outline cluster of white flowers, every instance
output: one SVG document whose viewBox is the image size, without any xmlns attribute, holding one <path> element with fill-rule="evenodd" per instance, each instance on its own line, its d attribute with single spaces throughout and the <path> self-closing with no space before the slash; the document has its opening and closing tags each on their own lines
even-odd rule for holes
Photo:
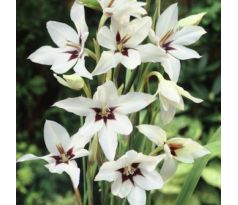
<svg viewBox="0 0 238 205">
<path fill-rule="evenodd" d="M 66 24 L 54 21 L 47 22 L 47 29 L 57 48 L 49 46 L 43 46 L 30 55 L 29 59 L 33 62 L 46 65 L 50 65 L 58 82 L 67 87 L 78 90 L 85 86 L 82 76 L 91 80 L 94 76 L 106 73 L 111 69 L 118 69 L 117 65 L 121 64 L 128 69 L 136 69 L 140 64 L 149 62 L 154 63 L 160 63 L 170 78 L 166 79 L 158 72 L 153 72 L 159 81 L 158 88 L 155 95 L 139 92 L 131 92 L 121 95 L 113 82 L 109 80 L 98 86 L 92 98 L 80 96 L 75 98 L 69 98 L 56 102 L 55 106 L 77 115 L 85 117 L 84 125 L 71 138 L 64 127 L 55 122 L 47 120 L 44 127 L 44 141 L 50 154 L 42 157 L 29 154 L 22 156 L 18 161 L 42 159 L 49 163 L 45 166 L 53 173 L 66 172 L 70 177 L 75 188 L 79 186 L 80 171 L 75 160 L 77 158 L 89 155 L 93 150 L 87 150 L 83 148 L 94 136 L 98 136 L 98 141 L 105 156 L 108 161 L 103 163 L 94 181 L 105 180 L 111 182 L 111 193 L 122 198 L 126 197 L 131 205 L 144 205 L 146 201 L 145 190 L 160 189 L 166 180 L 175 173 L 177 162 L 193 163 L 195 159 L 210 153 L 207 149 L 191 139 L 178 137 L 167 139 L 165 130 L 156 125 L 137 125 L 138 130 L 161 149 L 160 155 L 154 156 L 146 155 L 130 150 L 122 156 L 117 156 L 118 134 L 129 136 L 134 128 L 127 114 L 140 111 L 158 99 L 160 103 L 160 116 L 162 124 L 167 124 L 172 120 L 177 109 L 184 110 L 183 96 L 190 99 L 197 104 L 203 101 L 194 97 L 177 84 L 180 71 L 180 60 L 199 58 L 199 54 L 195 51 L 185 47 L 196 42 L 205 32 L 203 28 L 197 25 L 204 14 L 194 15 L 178 21 L 178 5 L 174 4 L 168 7 L 158 18 L 154 31 L 152 27 L 152 20 L 143 7 L 145 3 L 134 0 L 98 0 L 102 9 L 105 21 L 110 20 L 110 26 L 100 25 L 97 34 L 97 43 L 107 50 L 102 51 L 99 61 L 91 74 L 85 67 L 85 57 L 89 55 L 85 47 L 85 43 L 89 33 L 85 18 L 84 6 L 76 2 L 72 6 L 70 16 L 75 26 L 76 30 Z M 62 79 L 58 74 L 64 74 L 72 68 L 76 72 L 71 75 L 64 75 Z M 143 44 L 147 36 L 150 42 Z M 163 161 L 160 171 L 158 164 Z"/>
</svg>

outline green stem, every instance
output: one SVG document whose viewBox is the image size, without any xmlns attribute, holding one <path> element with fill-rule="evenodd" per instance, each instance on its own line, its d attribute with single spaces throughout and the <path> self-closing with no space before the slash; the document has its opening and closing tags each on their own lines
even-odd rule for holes
<svg viewBox="0 0 238 205">
<path fill-rule="evenodd" d="M 160 16 L 161 4 L 161 0 L 157 0 L 157 5 L 158 13 L 157 11 L 158 18 Z"/>
<path fill-rule="evenodd" d="M 164 148 L 160 147 L 162 146 L 158 147 L 148 154 L 151 155 L 155 155 L 156 154 Z"/>
<path fill-rule="evenodd" d="M 155 28 L 156 22 L 158 18 L 160 15 L 161 0 L 157 0 L 157 5 L 154 12 L 152 19 L 152 27 L 155 31 Z"/>
<path fill-rule="evenodd" d="M 75 188 L 77 189 L 74 188 L 76 198 L 77 202 L 78 205 L 82 205 L 82 202 L 80 193 L 79 189 Z M 73 183 L 72 182 L 72 184 L 73 184 Z M 74 186 L 73 185 L 73 187 L 74 187 Z"/>
<path fill-rule="evenodd" d="M 151 4 L 151 0 L 146 0 L 146 9 L 147 13 L 149 13 Z"/>
<path fill-rule="evenodd" d="M 145 82 L 146 79 L 145 79 L 147 75 L 148 72 L 149 74 L 149 70 L 152 64 L 153 63 L 148 63 L 145 69 L 143 69 L 143 71 L 141 75 L 140 80 L 137 87 L 137 91 L 141 92 L 143 89 Z"/>
<path fill-rule="evenodd" d="M 83 197 L 84 195 L 83 200 L 83 204 L 86 204 L 87 196 L 86 192 L 87 188 L 86 185 L 87 187 L 86 183 L 86 179 L 87 181 L 86 176 L 86 161 L 85 160 L 87 159 L 83 158 L 83 183 L 84 193 Z"/>
<path fill-rule="evenodd" d="M 104 26 L 105 23 L 109 17 L 110 16 L 108 16 L 104 14 L 103 14 L 101 18 L 99 23 L 98 30 L 103 26 Z"/>
<path fill-rule="evenodd" d="M 75 193 L 77 200 L 78 205 L 82 205 L 82 202 L 80 193 L 78 189 L 75 189 Z"/>
<path fill-rule="evenodd" d="M 117 88 L 118 86 L 118 79 L 119 73 L 121 69 L 120 63 L 114 70 L 113 77 L 113 81 L 115 84 Z"/>
<path fill-rule="evenodd" d="M 132 72 L 127 85 L 124 92 L 125 93 L 129 92 L 135 80 L 138 73 L 136 70 L 132 70 Z"/>
<path fill-rule="evenodd" d="M 86 55 L 87 53 L 88 55 L 89 56 L 96 61 L 97 57 L 96 59 L 96 54 L 94 52 L 89 49 L 85 48 Z"/>
<path fill-rule="evenodd" d="M 114 197 L 115 196 L 111 195 L 110 200 L 110 205 L 114 205 Z"/>
<path fill-rule="evenodd" d="M 85 85 L 84 83 L 83 89 L 85 93 L 86 96 L 90 98 L 92 97 L 91 89 L 88 83 L 85 81 Z"/>
<path fill-rule="evenodd" d="M 88 205 L 93 205 L 94 204 L 93 201 L 93 179 L 91 179 L 89 172 L 87 174 L 87 184 L 88 198 Z M 89 171 L 90 168 L 88 168 L 88 171 Z"/>
</svg>

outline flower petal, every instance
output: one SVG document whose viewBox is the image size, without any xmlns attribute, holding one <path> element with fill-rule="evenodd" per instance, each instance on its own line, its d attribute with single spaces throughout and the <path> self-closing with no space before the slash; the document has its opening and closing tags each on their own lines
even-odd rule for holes
<svg viewBox="0 0 238 205">
<path fill-rule="evenodd" d="M 147 16 L 147 17 L 140 18 L 132 20 L 128 25 L 128 26 L 122 28 L 120 32 L 120 33 L 122 36 L 126 36 L 126 35 L 130 37 L 128 41 L 125 44 L 126 47 L 130 48 L 134 48 L 138 45 L 147 37 L 149 33 L 151 28 L 152 22 L 151 18 Z"/>
<path fill-rule="evenodd" d="M 82 126 L 71 138 L 71 147 L 74 147 L 76 149 L 80 149 L 84 148 L 86 144 L 90 141 L 93 135 L 91 134 L 90 136 L 87 132 L 87 135 L 83 133 L 86 133 L 82 131 L 82 127 L 83 128 Z M 87 120 L 87 117 L 86 118 Z"/>
<path fill-rule="evenodd" d="M 92 73 L 92 75 L 99 75 L 105 73 L 112 68 L 116 67 L 121 60 L 122 56 L 121 53 L 116 53 L 109 51 L 103 51 L 103 52 L 98 63 L 96 67 Z"/>
<path fill-rule="evenodd" d="M 161 80 L 159 83 L 158 91 L 159 95 L 161 95 L 168 100 L 173 102 L 176 103 L 180 103 L 181 101 L 181 96 L 177 89 L 176 85 L 173 81 L 165 80 Z"/>
<path fill-rule="evenodd" d="M 135 49 L 140 52 L 141 60 L 143 63 L 148 62 L 161 62 L 163 57 L 165 56 L 165 51 L 161 48 L 149 43 L 144 45 L 140 45 Z"/>
<path fill-rule="evenodd" d="M 125 135 L 129 135 L 132 131 L 133 129 L 130 119 L 125 115 L 119 114 L 121 113 L 114 112 L 115 120 L 108 120 L 108 127 L 109 127 L 117 133 Z"/>
<path fill-rule="evenodd" d="M 74 23 L 76 27 L 79 34 L 81 33 L 85 33 L 88 32 L 88 27 L 85 20 L 85 15 L 84 6 L 80 4 L 75 1 L 71 9 L 70 15 L 71 19 Z"/>
<path fill-rule="evenodd" d="M 175 174 L 177 168 L 177 164 L 175 160 L 172 157 L 168 156 L 167 156 L 164 161 L 163 165 L 160 171 L 160 173 L 164 181 L 165 181 L 171 177 L 171 176 Z"/>
<path fill-rule="evenodd" d="M 116 154 L 117 144 L 118 146 L 117 134 L 108 127 L 104 126 L 99 132 L 98 134 L 99 136 L 99 142 L 104 153 L 107 159 L 111 161 L 114 160 L 115 154 Z"/>
<path fill-rule="evenodd" d="M 168 52 L 176 58 L 182 60 L 192 59 L 195 58 L 200 58 L 201 56 L 195 51 L 189 48 L 183 47 L 185 46 L 178 45 L 172 44 L 174 45 L 170 45 L 173 46 L 174 50 L 171 50 Z"/>
<path fill-rule="evenodd" d="M 139 153 L 137 157 L 137 160 L 135 161 L 140 163 L 139 167 L 144 170 L 146 170 L 150 172 L 156 169 L 156 166 L 164 159 L 165 155 L 163 154 L 156 156 L 148 156 L 141 153 Z"/>
<path fill-rule="evenodd" d="M 169 55 L 165 55 L 167 56 L 163 58 L 162 59 L 161 63 L 165 71 L 169 76 L 169 77 L 172 81 L 177 82 L 179 77 L 181 64 L 180 65 L 180 61 L 172 56 L 173 55 L 167 54 Z"/>
<path fill-rule="evenodd" d="M 166 138 L 166 132 L 158 126 L 153 125 L 149 125 L 144 124 L 137 126 L 137 127 L 141 133 L 142 133 L 149 139 L 157 145 L 159 146 L 163 145 L 166 140 L 167 136 Z"/>
<path fill-rule="evenodd" d="M 46 65 L 53 65 L 53 64 L 55 60 L 58 56 L 61 51 L 62 50 L 58 48 L 54 48 L 50 46 L 42 46 L 34 52 L 28 57 L 32 62 L 41 64 Z"/>
<path fill-rule="evenodd" d="M 175 151 L 176 155 L 174 158 L 182 162 L 187 163 L 193 163 L 195 159 L 199 158 L 206 155 L 210 153 L 206 148 L 202 146 L 198 143 L 190 139 L 182 138 L 178 137 L 176 138 L 172 138 L 166 142 L 169 144 L 182 144 L 183 147 L 180 149 L 178 149 Z"/>
<path fill-rule="evenodd" d="M 78 35 L 75 30 L 66 24 L 64 23 L 53 21 L 48 21 L 47 24 L 47 29 L 51 37 L 55 44 L 59 47 L 65 47 L 68 41 L 75 42 L 73 43 L 78 43 L 79 36 Z"/>
<path fill-rule="evenodd" d="M 124 114 L 127 114 L 131 113 L 136 112 L 143 109 L 144 108 L 154 101 L 156 98 L 153 96 L 149 94 L 137 92 L 130 92 L 125 95 L 121 95 L 118 99 L 114 106 L 116 106 L 116 112 L 120 112 Z"/>
<path fill-rule="evenodd" d="M 98 43 L 103 47 L 111 50 L 116 50 L 116 38 L 114 32 L 111 31 L 108 27 L 104 26 L 98 31 L 97 36 Z"/>
<path fill-rule="evenodd" d="M 52 155 L 48 155 L 40 157 L 36 156 L 32 154 L 26 154 L 24 155 L 17 160 L 17 163 L 20 162 L 31 160 L 36 160 L 40 159 L 44 160 L 48 162 L 52 161 L 50 157 Z"/>
<path fill-rule="evenodd" d="M 73 149 L 73 152 L 75 156 L 71 159 L 73 159 L 82 158 L 80 157 L 88 156 L 90 152 L 88 150 L 80 148 L 75 148 L 77 149 Z"/>
<path fill-rule="evenodd" d="M 178 8 L 177 3 L 175 3 L 170 6 L 159 16 L 156 26 L 156 35 L 160 38 L 162 38 L 168 32 L 174 29 L 177 23 L 178 19 Z"/>
<path fill-rule="evenodd" d="M 160 119 L 163 125 L 165 125 L 172 121 L 172 119 L 173 119 L 176 112 L 176 108 L 171 106 L 168 106 L 168 110 L 164 110 L 163 106 L 161 106 L 160 117 Z"/>
<path fill-rule="evenodd" d="M 179 20 L 178 24 L 178 28 L 183 28 L 181 27 L 189 26 L 198 25 L 204 16 L 205 14 L 206 16 L 206 12 L 201 12 L 203 13 L 194 14 L 196 15 L 191 15 L 182 19 Z"/>
<path fill-rule="evenodd" d="M 183 28 L 180 31 L 176 32 L 173 38 L 174 39 L 172 43 L 172 44 L 183 45 L 189 45 L 194 43 L 199 40 L 200 37 L 206 33 L 206 32 L 202 27 L 198 26 L 187 26 Z"/>
<path fill-rule="evenodd" d="M 60 154 L 57 148 L 57 145 L 61 145 L 64 149 L 66 151 L 69 147 L 71 142 L 70 137 L 68 133 L 64 127 L 54 121 L 46 120 L 44 127 L 44 140 L 47 148 L 50 153 L 55 154 Z"/>
<path fill-rule="evenodd" d="M 97 87 L 97 90 L 93 96 L 93 99 L 96 103 L 97 101 L 98 106 L 101 107 L 107 106 L 111 107 L 111 104 L 118 98 L 118 94 L 117 89 L 115 85 L 112 81 L 108 81 L 103 84 Z"/>
<path fill-rule="evenodd" d="M 177 88 L 180 94 L 189 99 L 196 103 L 200 103 L 204 101 L 203 100 L 192 96 L 189 92 L 183 89 L 182 87 L 178 86 L 177 87 Z"/>
<path fill-rule="evenodd" d="M 120 177 L 121 174 L 117 171 L 115 170 L 119 169 L 117 167 L 117 163 L 114 161 L 110 161 L 112 162 L 108 162 L 102 163 L 104 164 L 100 167 L 99 171 L 94 180 L 97 181 L 99 181 L 104 180 L 110 182 L 114 181 L 119 177 Z"/>
<path fill-rule="evenodd" d="M 78 134 L 83 135 L 81 136 L 85 136 L 85 138 L 86 142 L 89 137 L 89 141 L 90 140 L 92 136 L 100 130 L 101 130 L 104 124 L 103 120 L 96 121 L 95 117 L 95 113 L 91 113 L 93 114 L 90 114 L 86 117 L 84 125 L 78 130 Z"/>
<path fill-rule="evenodd" d="M 65 52 L 61 52 L 57 57 L 54 62 L 51 68 L 55 73 L 59 74 L 63 74 L 73 67 L 76 63 L 77 62 L 77 58 L 73 59 L 70 60 L 70 54 Z"/>
<path fill-rule="evenodd" d="M 72 182 L 75 189 L 77 189 L 78 186 L 80 181 L 80 170 L 77 165 L 77 163 L 73 160 L 69 161 L 68 163 L 69 164 L 63 163 L 56 165 L 54 164 L 56 163 L 52 163 L 44 166 L 47 167 L 51 173 L 55 173 L 62 174 L 64 172 L 66 172 L 70 177 Z"/>
<path fill-rule="evenodd" d="M 157 171 L 153 171 L 149 172 L 146 170 L 141 170 L 143 176 L 139 175 L 137 175 L 133 178 L 136 184 L 141 188 L 145 190 L 149 190 L 158 189 L 162 188 L 163 184 L 163 180 L 160 175 Z"/>
<path fill-rule="evenodd" d="M 122 179 L 120 175 L 112 184 L 111 187 L 112 194 L 120 197 L 121 198 L 125 198 L 129 194 L 132 189 L 133 185 L 130 180 L 125 180 L 127 181 L 122 182 Z"/>
<path fill-rule="evenodd" d="M 126 68 L 131 69 L 135 69 L 137 66 L 141 64 L 141 58 L 140 53 L 136 50 L 132 49 L 128 49 L 128 56 L 124 55 L 123 56 L 121 60 L 121 62 Z"/>
<path fill-rule="evenodd" d="M 89 79 L 92 79 L 92 74 L 90 73 L 89 72 L 86 68 L 85 65 L 85 60 L 84 58 L 80 58 L 76 64 L 73 69 L 74 69 L 75 72 L 79 75 L 83 77 L 85 77 Z"/>
<path fill-rule="evenodd" d="M 82 97 L 77 97 L 73 98 L 68 98 L 64 100 L 58 101 L 52 105 L 63 109 L 69 112 L 71 112 L 77 115 L 81 116 L 85 116 L 91 113 L 95 113 L 94 112 L 91 108 L 95 107 L 95 103 L 91 100 L 93 99 Z"/>
<path fill-rule="evenodd" d="M 146 194 L 144 190 L 136 186 L 134 186 L 131 191 L 127 198 L 130 204 L 131 205 L 145 205 L 146 203 Z"/>
</svg>

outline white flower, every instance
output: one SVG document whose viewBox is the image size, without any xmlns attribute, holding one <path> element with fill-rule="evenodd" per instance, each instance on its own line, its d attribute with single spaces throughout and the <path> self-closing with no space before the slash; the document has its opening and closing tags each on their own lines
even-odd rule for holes
<svg viewBox="0 0 238 205">
<path fill-rule="evenodd" d="M 54 75 L 54 76 L 60 84 L 75 90 L 81 90 L 84 86 L 84 82 L 83 78 L 79 76 L 79 75 L 75 73 L 76 74 L 67 75 L 63 75 L 63 78 L 62 78 L 59 76 L 55 74 Z"/>
<path fill-rule="evenodd" d="M 86 116 L 85 123 L 82 129 L 82 133 L 84 133 L 90 137 L 94 134 L 98 132 L 99 142 L 106 157 L 110 160 L 114 159 L 118 143 L 117 137 L 117 133 L 124 135 L 129 135 L 133 129 L 130 121 L 127 114 L 139 111 L 149 105 L 153 101 L 155 100 L 154 96 L 148 94 L 137 92 L 130 92 L 125 95 L 118 96 L 117 90 L 115 86 L 111 81 L 108 81 L 102 85 L 98 87 L 92 99 L 83 97 L 69 98 L 55 103 L 54 106 L 61 108 L 80 116 Z"/>
<path fill-rule="evenodd" d="M 179 29 L 186 26 L 198 25 L 204 16 L 205 14 L 206 16 L 206 12 L 201 12 L 203 13 L 194 14 L 196 15 L 191 15 L 180 20 L 179 19 L 178 25 Z"/>
<path fill-rule="evenodd" d="M 112 68 L 116 67 L 119 63 L 123 64 L 126 68 L 130 69 L 134 69 L 142 63 L 141 56 L 144 51 L 146 53 L 142 56 L 147 56 L 146 54 L 150 55 L 153 52 L 158 52 L 159 48 L 153 45 L 154 44 L 138 45 L 147 37 L 151 27 L 152 21 L 150 17 L 143 17 L 145 18 L 135 19 L 123 26 L 120 26 L 117 22 L 112 19 L 110 29 L 106 26 L 102 27 L 99 31 L 97 35 L 98 42 L 101 46 L 110 50 L 111 51 L 105 51 L 103 52 L 99 61 L 95 69 L 92 74 L 97 75 L 105 73 Z M 143 49 L 140 47 L 143 46 Z"/>
<path fill-rule="evenodd" d="M 76 26 L 77 32 L 71 27 L 64 23 L 53 21 L 47 21 L 47 28 L 50 35 L 55 44 L 59 47 L 58 48 L 54 48 L 50 46 L 43 46 L 30 55 L 28 58 L 33 62 L 46 65 L 51 65 L 51 68 L 55 73 L 62 74 L 66 72 L 73 67 L 74 71 L 78 74 L 83 77 L 88 77 L 86 78 L 92 79 L 92 77 L 85 67 L 85 61 L 84 59 L 85 55 L 84 50 L 85 42 L 88 36 L 88 28 L 85 21 L 84 7 L 78 3 L 74 3 L 71 9 L 71 13 L 70 15 L 72 20 Z"/>
<path fill-rule="evenodd" d="M 178 30 L 178 11 L 177 2 L 168 7 L 159 17 L 156 26 L 155 33 L 152 29 L 149 36 L 151 41 L 166 52 L 166 56 L 161 59 L 162 66 L 164 67 L 165 71 L 169 76 L 171 80 L 177 82 L 179 76 L 180 70 L 180 60 L 185 60 L 195 58 L 200 58 L 201 56 L 195 51 L 186 47 L 184 47 L 194 43 L 204 34 L 206 33 L 202 27 L 198 26 L 185 26 L 181 28 L 183 29 Z"/>
<path fill-rule="evenodd" d="M 163 165 L 160 172 L 164 180 L 168 179 L 171 176 L 176 172 L 177 165 L 177 161 L 179 161 L 185 163 L 193 163 L 195 159 L 199 158 L 206 155 L 210 153 L 206 148 L 202 146 L 198 143 L 189 138 L 183 138 L 179 137 L 173 138 L 167 140 L 167 136 L 165 131 L 158 126 L 152 125 L 148 125 L 145 124 L 137 126 L 137 127 L 141 133 L 142 133 L 149 139 L 158 146 L 163 148 L 166 154 Z"/>
<path fill-rule="evenodd" d="M 162 159 L 162 157 L 147 156 L 141 153 L 138 153 L 133 150 L 130 150 L 124 155 L 116 161 L 106 162 L 100 167 L 99 173 L 95 176 L 95 181 L 99 181 L 103 180 L 107 181 L 112 182 L 111 188 L 112 194 L 123 198 L 127 197 L 128 201 L 129 201 L 130 205 L 146 205 L 146 194 L 145 190 L 149 190 L 160 189 L 163 185 L 163 181 L 160 175 L 156 170 L 156 166 Z"/>
<path fill-rule="evenodd" d="M 160 105 L 160 118 L 163 124 L 166 124 L 170 122 L 173 118 L 176 112 L 176 109 L 183 110 L 184 108 L 184 104 L 182 96 L 183 96 L 191 100 L 196 103 L 200 103 L 204 100 L 197 98 L 193 97 L 190 93 L 179 86 L 173 81 L 167 80 L 162 77 L 162 75 L 157 72 L 157 74 L 156 74 L 160 81 L 158 87 L 157 94 L 159 95 Z"/>
<path fill-rule="evenodd" d="M 56 173 L 60 174 L 65 171 L 70 177 L 75 188 L 77 188 L 80 180 L 80 171 L 75 160 L 77 158 L 85 156 L 89 154 L 89 152 L 83 148 L 88 141 L 86 141 L 87 138 L 78 135 L 77 132 L 71 139 L 66 129 L 56 122 L 47 120 L 44 126 L 44 140 L 47 148 L 50 153 L 48 155 L 41 157 L 36 156 L 32 154 L 27 154 L 19 158 L 16 162 L 20 162 L 28 160 L 33 160 L 42 159 L 48 162 L 48 164 L 44 166 L 47 167 L 51 173 Z"/>
<path fill-rule="evenodd" d="M 145 2 L 137 2 L 137 0 L 98 0 L 98 1 L 102 8 L 104 14 L 110 17 L 113 17 L 119 19 L 123 17 L 129 18 L 130 16 L 137 17 L 141 17 L 139 16 L 144 15 L 147 13 L 145 9 L 141 7 L 145 5 Z"/>
</svg>

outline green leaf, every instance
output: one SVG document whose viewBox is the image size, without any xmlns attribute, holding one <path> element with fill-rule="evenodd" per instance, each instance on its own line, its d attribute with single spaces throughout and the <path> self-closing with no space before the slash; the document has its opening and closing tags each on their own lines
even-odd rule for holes
<svg viewBox="0 0 238 205">
<path fill-rule="evenodd" d="M 215 187 L 216 187 L 220 188 L 221 186 L 221 172 L 220 174 L 221 169 L 220 164 L 214 164 L 210 165 L 203 170 L 202 175 L 203 179 L 209 184 Z"/>
<path fill-rule="evenodd" d="M 194 119 L 193 122 L 192 120 L 188 130 L 186 134 L 186 136 L 195 140 L 197 140 L 201 137 L 202 131 L 202 125 L 201 121 L 197 120 L 199 119 Z"/>
<path fill-rule="evenodd" d="M 194 165 L 191 171 L 188 175 L 183 186 L 181 191 L 176 200 L 175 205 L 188 205 L 188 203 L 194 191 L 201 176 L 203 171 L 207 164 L 210 158 L 210 155 L 207 155 L 195 161 Z M 213 155 L 213 152 L 217 152 L 217 148 L 219 151 L 219 143 L 217 144 L 215 144 L 218 141 L 220 141 L 220 133 L 221 135 L 220 128 L 219 128 L 211 138 L 209 142 L 212 142 L 205 146 L 211 151 L 211 155 Z M 215 147 L 214 144 L 216 145 Z"/>
<path fill-rule="evenodd" d="M 97 10 L 101 10 L 100 4 L 99 4 L 97 0 L 78 0 L 79 3 L 81 3 L 86 7 Z"/>
<path fill-rule="evenodd" d="M 37 95 L 41 95 L 45 93 L 46 91 L 46 82 L 44 78 L 40 76 L 36 76 L 32 78 L 28 83 L 28 87 L 33 93 Z"/>
</svg>

